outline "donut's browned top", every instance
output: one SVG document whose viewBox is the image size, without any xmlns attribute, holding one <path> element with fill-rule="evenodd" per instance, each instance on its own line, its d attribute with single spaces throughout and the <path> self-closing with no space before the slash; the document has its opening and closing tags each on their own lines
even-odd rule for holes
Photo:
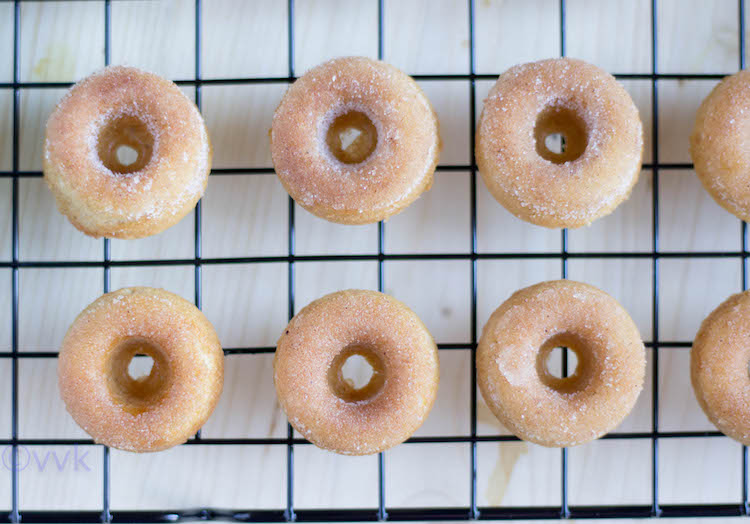
<svg viewBox="0 0 750 524">
<path fill-rule="evenodd" d="M 750 71 L 741 71 L 722 80 L 703 101 L 697 113 L 694 128 L 690 138 L 690 151 L 696 172 L 704 187 L 721 206 L 743 220 L 750 220 Z"/>
<path fill-rule="evenodd" d="M 274 380 L 279 400 L 291 423 L 305 438 L 322 448 L 344 454 L 361 455 L 382 451 L 404 441 L 423 423 L 435 400 L 439 377 L 439 365 L 436 345 L 422 322 L 408 307 L 390 296 L 373 291 L 347 290 L 325 296 L 304 307 L 291 321 L 278 342 L 274 362 Z M 367 347 L 381 359 L 384 365 L 385 382 L 377 394 L 366 400 L 348 402 L 334 394 L 328 379 L 328 372 L 335 357 L 351 346 Z"/>
<path fill-rule="evenodd" d="M 211 149 L 204 122 L 196 107 L 175 84 L 154 74 L 123 66 L 111 66 L 77 83 L 60 102 L 48 120 L 43 161 L 45 179 L 56 198 L 58 206 L 74 225 L 89 235 L 122 238 L 137 238 L 157 233 L 173 225 L 191 211 L 206 187 L 211 161 Z M 155 140 L 152 159 L 141 171 L 125 174 L 114 173 L 103 164 L 97 153 L 97 142 L 100 130 L 112 120 L 125 116 L 135 117 L 144 123 Z"/>
<path fill-rule="evenodd" d="M 709 419 L 721 432 L 746 445 L 750 445 L 750 375 L 748 369 L 750 361 L 750 292 L 744 292 L 730 297 L 720 305 L 702 322 L 691 351 L 691 377 L 694 391 L 699 403 Z"/>
<path fill-rule="evenodd" d="M 331 60 L 312 69 L 290 86 L 274 115 L 271 133 L 271 150 L 274 167 L 283 185 L 296 202 L 312 213 L 330 221 L 354 224 L 374 222 L 388 217 L 411 203 L 426 189 L 430 187 L 440 148 L 437 119 L 428 100 L 414 80 L 396 68 L 382 62 L 360 57 L 350 57 Z M 370 156 L 358 164 L 345 164 L 335 158 L 329 151 L 325 140 L 327 128 L 333 118 L 352 110 L 362 112 L 374 123 L 378 135 L 376 148 Z"/>
<path fill-rule="evenodd" d="M 508 429 L 521 438 L 546 446 L 571 446 L 595 439 L 616 427 L 632 409 L 642 388 L 645 371 L 645 350 L 638 331 L 628 313 L 608 294 L 590 285 L 566 280 L 539 283 L 516 292 L 493 313 L 484 328 L 477 350 L 478 382 L 484 398 L 491 410 Z M 568 344 L 577 352 L 579 363 L 575 374 L 564 387 L 552 387 L 540 373 L 538 354 L 548 341 L 561 340 L 560 345 Z"/>
<path fill-rule="evenodd" d="M 136 287 L 123 289 L 103 295 L 86 308 L 71 325 L 63 341 L 59 356 L 58 375 L 60 390 L 67 409 L 77 423 L 99 443 L 128 451 L 158 451 L 184 442 L 200 428 L 214 409 L 223 388 L 223 351 L 212 325 L 196 307 L 181 297 L 161 289 Z M 113 353 L 122 342 L 135 337 L 146 340 L 159 348 L 166 359 L 170 379 L 160 400 L 135 412 L 122 404 L 112 390 L 109 373 Z"/>
<path fill-rule="evenodd" d="M 637 109 L 625 89 L 609 74 L 597 67 L 577 59 L 562 58 L 544 60 L 513 67 L 501 75 L 486 99 L 477 131 L 476 158 L 480 171 L 489 190 L 500 203 L 519 218 L 545 227 L 579 227 L 607 214 L 628 197 L 639 176 L 643 146 L 642 127 Z M 547 160 L 537 153 L 534 129 L 539 115 L 545 110 L 556 107 L 572 110 L 584 121 L 588 140 L 587 148 L 577 160 L 557 164 Z"/>
</svg>

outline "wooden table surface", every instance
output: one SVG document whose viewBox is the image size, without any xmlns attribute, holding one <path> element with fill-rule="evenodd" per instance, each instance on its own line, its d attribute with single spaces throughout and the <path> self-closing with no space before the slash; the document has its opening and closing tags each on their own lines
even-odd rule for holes
<svg viewBox="0 0 750 524">
<path fill-rule="evenodd" d="M 145 456 L 111 451 L 112 509 L 196 507 L 282 508 L 286 504 L 286 446 L 189 446 Z M 611 215 L 568 235 L 569 252 L 652 252 L 653 194 L 658 191 L 658 248 L 664 252 L 737 252 L 742 249 L 741 222 L 713 202 L 690 169 L 660 169 L 657 188 L 652 169 L 644 169 L 632 196 Z M 202 205 L 202 255 L 206 258 L 287 256 L 288 198 L 271 169 L 265 174 L 212 175 Z M 203 0 L 200 67 L 203 78 L 288 76 L 287 2 Z M 104 10 L 102 2 L 22 3 L 19 74 L 22 82 L 72 82 L 104 66 Z M 226 347 L 273 346 L 287 319 L 287 262 L 255 264 L 206 264 L 202 270 L 203 309 Z M 384 59 L 411 74 L 469 73 L 469 12 L 464 1 L 384 1 Z M 111 62 L 143 67 L 175 80 L 195 78 L 195 14 L 193 1 L 113 1 L 111 15 Z M 740 64 L 737 0 L 659 0 L 657 70 L 664 73 L 733 73 Z M 566 51 L 615 73 L 650 74 L 651 70 L 651 1 L 567 0 Z M 283 81 L 243 85 L 211 84 L 202 86 L 202 108 L 215 149 L 214 168 L 270 168 L 268 133 L 273 112 L 288 85 Z M 560 55 L 559 0 L 476 0 L 475 72 L 494 76 L 516 63 Z M 385 290 L 406 302 L 420 315 L 439 343 L 465 345 L 472 341 L 470 260 L 386 260 L 384 267 Z M 102 267 L 19 269 L 18 351 L 25 353 L 56 351 L 73 317 L 102 292 Z M 467 170 L 438 171 L 433 188 L 385 226 L 385 253 L 468 253 L 471 248 L 471 172 Z M 658 289 L 658 340 L 690 342 L 704 316 L 730 294 L 741 290 L 741 257 L 660 258 Z M 741 446 L 726 437 L 659 440 L 659 502 L 664 503 L 739 503 L 742 487 Z M 405 444 L 386 452 L 386 502 L 389 507 L 468 506 L 470 445 L 466 443 Z M 598 441 L 569 450 L 569 504 L 651 504 L 651 439 Z M 560 505 L 560 452 L 521 442 L 478 443 L 478 505 Z M 377 2 L 296 0 L 293 72 L 298 75 L 327 58 L 342 55 L 378 56 Z M 209 438 L 286 437 L 286 424 L 272 385 L 272 354 L 227 356 L 225 393 L 202 434 Z M 295 447 L 295 504 L 296 508 L 377 507 L 377 457 L 347 458 L 301 444 Z M 659 79 L 657 112 L 649 77 L 623 80 L 642 114 L 648 165 L 656 161 L 652 127 L 658 118 L 658 163 L 690 163 L 687 140 L 697 106 L 717 80 Z M 20 261 L 102 261 L 102 242 L 79 233 L 59 214 L 42 179 L 32 176 L 18 179 Z M 72 447 L 27 447 L 32 462 L 20 472 L 20 509 L 101 509 L 102 447 L 81 446 L 89 469 L 34 464 L 53 449 L 60 458 Z M 569 277 L 599 286 L 617 298 L 630 312 L 646 341 L 653 340 L 653 266 L 651 257 L 570 258 Z M 24 438 L 88 438 L 66 413 L 57 391 L 55 358 L 19 358 L 19 437 Z M 562 234 L 516 220 L 492 199 L 478 176 L 476 185 L 477 249 L 479 253 L 560 253 Z M 658 430 L 663 431 L 712 431 L 690 388 L 688 347 L 667 347 L 658 351 Z M 417 436 L 470 435 L 470 350 L 445 350 L 440 353 L 441 381 L 437 404 Z M 561 260 L 555 258 L 478 260 L 477 330 L 513 290 L 538 281 L 561 277 Z M 439 113 L 443 146 L 441 165 L 470 164 L 470 81 L 463 79 L 419 81 Z M 350 227 L 329 224 L 295 207 L 296 252 L 300 255 L 378 254 L 378 225 Z M 325 293 L 344 288 L 378 288 L 378 261 L 302 261 L 295 264 L 295 304 L 297 309 Z M 65 88 L 22 88 L 20 92 L 18 167 L 39 172 L 45 121 Z M 112 260 L 191 259 L 194 255 L 194 218 L 192 214 L 167 232 L 144 240 L 111 242 Z M 113 266 L 111 289 L 132 285 L 161 286 L 194 300 L 193 265 Z M 0 87 L 0 172 L 12 170 L 13 90 Z M 0 83 L 13 81 L 13 4 L 0 3 Z M 650 348 L 647 383 L 636 408 L 617 431 L 651 432 L 653 352 Z M 11 178 L 0 178 L 0 261 L 12 260 Z M 11 351 L 11 269 L 4 266 L 0 275 L 0 351 Z M 0 359 L 0 439 L 11 435 L 11 359 Z M 477 425 L 479 435 L 507 434 L 478 396 Z M 0 511 L 10 508 L 10 472 L 0 467 Z M 493 80 L 476 81 L 476 115 Z"/>
</svg>

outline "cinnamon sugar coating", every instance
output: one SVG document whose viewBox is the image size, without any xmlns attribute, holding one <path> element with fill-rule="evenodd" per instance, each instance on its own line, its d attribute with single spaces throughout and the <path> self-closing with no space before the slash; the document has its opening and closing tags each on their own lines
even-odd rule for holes
<svg viewBox="0 0 750 524">
<path fill-rule="evenodd" d="M 274 115 L 270 136 L 272 158 L 276 173 L 287 191 L 297 203 L 312 213 L 329 221 L 347 224 L 365 224 L 385 219 L 406 207 L 431 186 L 441 147 L 436 114 L 422 90 L 412 78 L 389 64 L 362 57 L 348 57 L 331 60 L 312 69 L 290 86 Z M 327 132 L 338 118 L 353 113 L 352 122 L 366 117 L 371 123 L 362 135 L 361 152 L 370 152 L 371 134 L 376 134 L 374 150 L 359 163 L 351 163 L 346 156 L 342 162 L 329 145 L 333 142 Z"/>
<path fill-rule="evenodd" d="M 697 112 L 694 128 L 690 138 L 690 152 L 696 173 L 704 187 L 719 205 L 742 220 L 750 220 L 750 125 L 750 72 L 743 70 L 722 80 L 703 101 Z"/>
<path fill-rule="evenodd" d="M 43 163 L 44 177 L 56 199 L 58 207 L 79 230 L 93 237 L 139 238 L 156 234 L 174 225 L 191 211 L 204 192 L 210 170 L 212 151 L 204 122 L 196 107 L 175 84 L 154 74 L 123 66 L 111 66 L 80 81 L 61 100 L 47 122 Z M 122 163 L 118 156 L 120 145 L 133 149 L 138 158 L 131 164 Z"/>
<path fill-rule="evenodd" d="M 362 455 L 380 452 L 406 440 L 422 425 L 436 398 L 439 376 L 437 347 L 423 323 L 406 305 L 387 295 L 373 291 L 348 290 L 331 294 L 314 301 L 301 310 L 290 322 L 278 342 L 274 362 L 274 381 L 279 401 L 293 427 L 306 438 L 321 448 L 348 455 Z M 341 376 L 336 367 L 342 356 L 351 353 L 364 354 L 376 372 L 367 386 L 358 390 L 340 381 Z"/>
<path fill-rule="evenodd" d="M 489 93 L 478 125 L 475 152 L 478 166 L 487 187 L 496 200 L 517 217 L 534 224 L 552 228 L 584 226 L 610 213 L 629 196 L 639 176 L 643 146 L 642 126 L 637 109 L 625 89 L 610 75 L 597 67 L 577 59 L 559 58 L 518 65 L 503 73 Z M 546 136 L 561 132 L 567 139 L 566 150 L 561 153 L 548 150 L 544 143 Z"/>
<path fill-rule="evenodd" d="M 615 299 L 593 286 L 567 280 L 540 283 L 517 291 L 494 312 L 484 327 L 477 351 L 477 374 L 479 387 L 487 404 L 503 425 L 519 438 L 549 447 L 571 446 L 594 440 L 615 428 L 632 409 L 642 388 L 645 374 L 645 350 L 638 331 L 630 316 Z M 547 358 L 554 347 L 568 347 L 576 353 L 578 362 L 575 372 L 567 378 L 554 377 L 547 368 Z"/>
<path fill-rule="evenodd" d="M 750 361 L 750 292 L 746 291 L 729 297 L 704 319 L 696 336 L 691 351 L 691 379 L 695 395 L 701 407 L 709 419 L 721 432 L 745 445 L 750 445 L 750 376 L 748 368 Z"/>
<path fill-rule="evenodd" d="M 214 328 L 202 313 L 188 301 L 165 290 L 143 287 L 132 287 L 105 294 L 88 306 L 76 319 L 67 332 L 59 353 L 58 378 L 61 395 L 71 416 L 98 443 L 128 451 L 142 452 L 163 450 L 184 442 L 198 431 L 213 411 L 223 388 L 223 352 Z M 149 376 L 135 378 L 128 374 L 127 367 L 134 354 L 146 354 L 154 360 Z"/>
</svg>

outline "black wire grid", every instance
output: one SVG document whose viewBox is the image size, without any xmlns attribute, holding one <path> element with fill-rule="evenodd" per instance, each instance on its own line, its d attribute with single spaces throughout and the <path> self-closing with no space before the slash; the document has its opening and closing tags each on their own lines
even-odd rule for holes
<svg viewBox="0 0 750 524">
<path fill-rule="evenodd" d="M 657 71 L 657 30 L 658 0 L 651 0 L 651 74 L 614 74 L 619 79 L 651 80 L 653 163 L 642 165 L 653 172 L 652 221 L 652 251 L 568 253 L 567 231 L 562 229 L 560 253 L 477 253 L 476 164 L 474 160 L 476 80 L 493 80 L 498 76 L 475 74 L 475 0 L 467 0 L 469 15 L 469 74 L 414 75 L 417 80 L 460 80 L 469 81 L 470 165 L 438 165 L 438 171 L 470 171 L 471 244 L 467 253 L 393 254 L 384 252 L 385 226 L 378 223 L 378 254 L 348 255 L 295 255 L 295 206 L 291 197 L 288 202 L 288 254 L 284 256 L 220 258 L 203 258 L 201 250 L 201 202 L 196 206 L 194 230 L 194 259 L 111 260 L 109 240 L 103 240 L 103 261 L 20 261 L 19 256 L 19 178 L 43 176 L 41 172 L 19 170 L 20 89 L 70 87 L 69 82 L 20 82 L 20 0 L 2 0 L 14 3 L 13 42 L 13 82 L 0 84 L 0 88 L 13 90 L 12 171 L 0 171 L 0 178 L 12 179 L 12 261 L 0 263 L 0 268 L 12 269 L 11 352 L 0 352 L 0 358 L 10 358 L 12 365 L 12 426 L 10 439 L 0 439 L 0 444 L 12 447 L 11 489 L 11 512 L 0 518 L 12 522 L 171 522 L 183 520 L 226 520 L 242 522 L 279 522 L 535 519 L 749 516 L 747 447 L 742 447 L 742 489 L 735 504 L 663 505 L 658 500 L 658 456 L 660 439 L 679 438 L 722 437 L 718 431 L 660 431 L 658 415 L 659 348 L 690 348 L 691 341 L 663 341 L 659 340 L 658 306 L 659 261 L 663 258 L 737 258 L 742 266 L 742 290 L 748 289 L 748 250 L 747 223 L 741 222 L 742 251 L 659 252 L 659 170 L 692 169 L 692 163 L 659 163 L 658 118 L 658 79 L 693 79 L 718 80 L 726 74 L 664 74 Z M 410 438 L 406 445 L 437 443 L 470 443 L 470 503 L 468 507 L 424 508 L 390 508 L 385 497 L 385 462 L 382 452 L 378 458 L 378 507 L 366 509 L 297 509 L 294 504 L 294 446 L 308 443 L 295 437 L 289 425 L 286 438 L 202 438 L 200 432 L 186 445 L 278 445 L 286 447 L 286 509 L 271 510 L 230 510 L 214 508 L 144 511 L 134 510 L 112 511 L 110 507 L 110 473 L 109 448 L 103 447 L 102 511 L 19 511 L 18 447 L 26 445 L 86 445 L 94 442 L 84 439 L 25 439 L 18 436 L 18 362 L 20 358 L 57 358 L 57 352 L 18 352 L 19 268 L 46 268 L 95 267 L 103 269 L 103 292 L 110 291 L 110 267 L 135 266 L 194 266 L 195 305 L 202 307 L 202 265 L 217 264 L 288 263 L 288 317 L 294 316 L 295 262 L 378 260 L 378 290 L 384 290 L 384 261 L 389 260 L 471 260 L 471 344 L 439 344 L 442 350 L 471 350 L 471 435 Z M 652 398 L 652 430 L 644 432 L 619 432 L 606 435 L 605 439 L 651 439 L 651 504 L 641 505 L 569 506 L 567 449 L 561 449 L 561 505 L 549 507 L 478 507 L 477 502 L 477 442 L 517 441 L 513 435 L 477 436 L 477 398 L 475 357 L 477 338 L 477 261 L 481 259 L 550 259 L 560 259 L 562 278 L 566 278 L 569 258 L 639 258 L 652 260 L 652 340 L 645 345 L 653 349 Z M 200 110 L 202 85 L 276 83 L 294 82 L 294 0 L 288 0 L 288 77 L 202 79 L 201 72 L 201 0 L 195 0 L 195 77 L 176 84 L 194 86 L 196 104 Z M 745 0 L 738 0 L 739 68 L 745 68 Z M 103 0 L 105 65 L 110 63 L 111 35 L 111 0 Z M 211 175 L 266 174 L 274 172 L 270 168 L 213 169 Z M 384 0 L 378 0 L 378 58 L 384 58 Z M 565 0 L 559 0 L 559 41 L 561 56 L 566 52 Z M 271 353 L 274 347 L 225 348 L 225 355 Z M 567 360 L 563 354 L 563 373 L 567 372 Z"/>
</svg>

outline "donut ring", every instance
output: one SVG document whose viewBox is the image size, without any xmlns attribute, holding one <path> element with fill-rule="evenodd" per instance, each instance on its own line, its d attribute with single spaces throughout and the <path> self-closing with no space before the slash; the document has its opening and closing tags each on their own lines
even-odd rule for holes
<svg viewBox="0 0 750 524">
<path fill-rule="evenodd" d="M 160 232 L 177 223 L 193 209 L 205 190 L 210 169 L 212 153 L 205 125 L 197 108 L 174 83 L 155 75 L 131 67 L 111 66 L 86 78 L 74 86 L 59 103 L 47 122 L 43 164 L 44 178 L 55 197 L 59 209 L 77 229 L 91 236 L 129 239 L 146 237 Z M 123 163 L 117 155 L 124 145 L 138 155 L 132 163 Z"/>
<path fill-rule="evenodd" d="M 534 224 L 551 228 L 584 226 L 610 213 L 629 196 L 639 176 L 643 146 L 642 127 L 637 109 L 627 92 L 612 76 L 597 67 L 576 59 L 562 58 L 545 60 L 513 67 L 501 75 L 487 97 L 478 126 L 475 151 L 478 166 L 487 187 L 496 200 L 517 217 Z M 565 150 L 559 153 L 545 144 L 548 138 L 557 134 L 565 138 Z"/>
<path fill-rule="evenodd" d="M 164 290 L 142 287 L 132 287 L 105 294 L 92 303 L 77 317 L 65 336 L 59 355 L 58 378 L 61 394 L 68 411 L 81 428 L 94 438 L 95 442 L 123 450 L 141 452 L 163 450 L 184 442 L 204 424 L 214 409 L 223 388 L 223 351 L 213 327 L 201 312 L 187 300 Z M 151 372 L 147 377 L 133 378 L 128 371 L 128 365 L 135 354 L 146 354 L 154 360 Z"/>
<path fill-rule="evenodd" d="M 275 112 L 270 133 L 272 159 L 277 175 L 287 191 L 298 204 L 313 214 L 330 221 L 345 224 L 364 224 L 380 221 L 402 210 L 431 186 L 441 147 L 436 114 L 423 92 L 412 78 L 388 64 L 361 57 L 335 59 L 313 68 L 291 85 Z"/>
<path fill-rule="evenodd" d="M 691 351 L 691 380 L 697 400 L 708 418 L 722 433 L 746 445 L 750 445 L 750 382 L 748 374 L 748 365 L 750 357 L 750 292 L 746 291 L 729 297 L 704 319 L 694 341 Z"/>
<path fill-rule="evenodd" d="M 565 280 L 540 283 L 517 291 L 494 312 L 484 327 L 477 351 L 478 383 L 486 403 L 503 425 L 519 438 L 549 447 L 567 447 L 594 440 L 615 428 L 632 409 L 642 388 L 645 374 L 645 350 L 637 328 L 628 314 L 617 301 L 604 292 L 590 285 Z M 554 377 L 546 366 L 552 349 L 563 346 L 576 352 L 578 363 L 575 373 L 565 378 Z"/>
<path fill-rule="evenodd" d="M 741 71 L 723 79 L 703 101 L 697 112 L 694 128 L 690 138 L 690 152 L 697 175 L 704 187 L 719 205 L 742 220 L 750 220 L 750 148 L 748 144 L 747 135 L 750 128 L 750 97 L 747 92 L 750 87 L 750 71 Z"/>
<path fill-rule="evenodd" d="M 423 323 L 406 305 L 387 295 L 373 291 L 347 290 L 327 295 L 307 305 L 290 322 L 278 342 L 274 362 L 274 381 L 279 401 L 293 427 L 307 439 L 321 448 L 348 455 L 364 455 L 380 452 L 406 440 L 420 427 L 431 409 L 436 397 L 439 377 L 437 347 Z M 369 384 L 357 389 L 343 378 L 342 367 L 347 358 L 353 355 L 363 356 L 374 369 Z"/>
</svg>

